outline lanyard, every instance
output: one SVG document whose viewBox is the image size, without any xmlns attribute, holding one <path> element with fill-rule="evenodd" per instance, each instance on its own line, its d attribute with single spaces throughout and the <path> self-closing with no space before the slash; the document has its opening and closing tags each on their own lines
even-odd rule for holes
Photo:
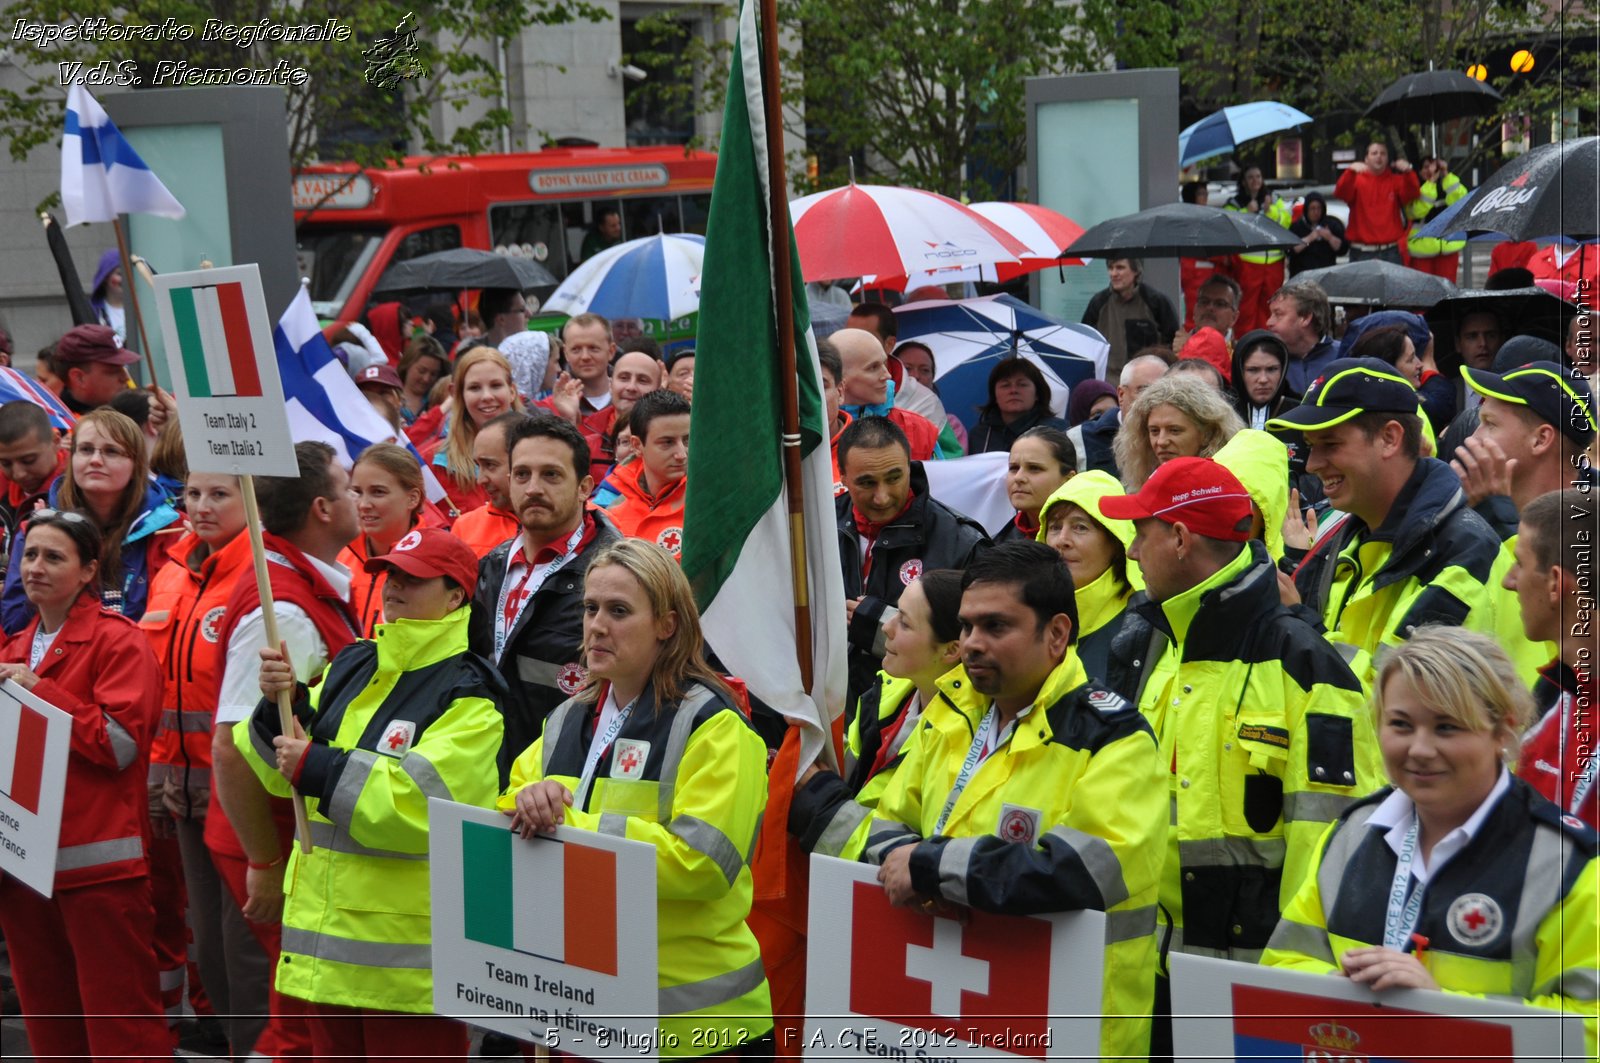
<svg viewBox="0 0 1600 1063">
<path fill-rule="evenodd" d="M 34 635 L 30 651 L 30 660 L 29 669 L 36 672 L 44 656 L 46 651 L 53 641 L 56 633 L 47 634 L 44 630 L 41 622 Z"/>
<path fill-rule="evenodd" d="M 1419 822 L 1414 811 L 1412 821 L 1402 842 L 1392 883 L 1386 912 L 1384 938 L 1385 946 L 1394 949 L 1402 949 L 1418 923 L 1425 886 L 1419 882 L 1415 890 L 1411 889 L 1413 878 L 1412 870 L 1418 842 Z"/>
<path fill-rule="evenodd" d="M 538 567 L 530 557 L 527 569 L 514 589 L 511 585 L 510 574 L 511 559 L 509 555 L 507 577 L 503 582 L 496 612 L 494 658 L 499 662 L 516 621 L 532 597 L 538 593 L 544 583 L 571 558 L 583 536 L 585 521 L 581 520 L 563 547 L 561 554 L 547 565 L 536 581 L 532 580 Z M 508 601 L 512 610 L 508 614 Z"/>
<path fill-rule="evenodd" d="M 603 733 L 598 734 L 590 746 L 574 800 L 574 807 L 585 810 L 594 775 L 605 752 L 612 745 L 637 703 L 637 698 L 618 711 Z"/>
<path fill-rule="evenodd" d="M 979 765 L 986 759 L 985 750 L 990 729 L 993 724 L 996 711 L 992 702 L 976 732 L 971 746 L 933 831 L 934 836 L 940 836 L 955 806 Z"/>
</svg>

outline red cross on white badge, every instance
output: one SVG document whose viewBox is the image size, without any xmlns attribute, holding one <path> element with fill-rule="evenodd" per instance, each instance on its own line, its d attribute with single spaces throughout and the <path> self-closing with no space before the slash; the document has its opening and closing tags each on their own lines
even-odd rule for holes
<svg viewBox="0 0 1600 1063">
<path fill-rule="evenodd" d="M 640 756 L 638 750 L 630 747 L 621 754 L 618 761 L 619 767 L 624 774 L 632 774 L 640 762 Z"/>
<path fill-rule="evenodd" d="M 388 736 L 386 740 L 387 747 L 392 750 L 399 749 L 405 745 L 408 739 L 406 734 L 403 729 L 394 729 Z"/>
<path fill-rule="evenodd" d="M 1480 908 L 1475 908 L 1464 914 L 1463 921 L 1469 929 L 1475 931 L 1481 928 L 1488 920 Z"/>
</svg>

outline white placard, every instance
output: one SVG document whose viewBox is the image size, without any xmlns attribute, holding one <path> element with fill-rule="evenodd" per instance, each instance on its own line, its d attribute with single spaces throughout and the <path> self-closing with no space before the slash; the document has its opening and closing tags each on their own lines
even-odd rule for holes
<svg viewBox="0 0 1600 1063">
<path fill-rule="evenodd" d="M 553 836 L 525 840 L 509 830 L 509 817 L 475 807 L 431 799 L 429 820 L 432 903 L 434 1011 L 581 1057 L 653 1060 L 658 1042 L 657 1015 L 656 851 L 649 844 L 563 827 Z"/>
<path fill-rule="evenodd" d="M 1582 1019 L 1505 1000 L 1413 989 L 1376 992 L 1343 977 L 1174 953 L 1170 957 L 1175 1060 L 1196 1063 L 1218 1059 L 1384 1060 L 1405 1063 L 1469 1058 L 1532 1061 L 1586 1058 Z"/>
<path fill-rule="evenodd" d="M 299 475 L 273 339 L 257 265 L 248 265 L 158 275 L 154 282 L 157 308 L 190 470 L 230 474 Z"/>
<path fill-rule="evenodd" d="M 1002 916 L 972 911 L 962 921 L 890 906 L 871 866 L 813 854 L 811 861 L 804 1048 L 806 1057 L 860 1059 L 877 1056 L 914 1061 L 1097 1057 L 1099 1048 L 1105 915 L 1095 911 L 1036 916 Z"/>
<path fill-rule="evenodd" d="M 66 712 L 47 703 L 9 679 L 0 685 L 0 872 L 15 877 L 45 897 L 52 896 L 64 798 L 72 717 Z"/>
</svg>

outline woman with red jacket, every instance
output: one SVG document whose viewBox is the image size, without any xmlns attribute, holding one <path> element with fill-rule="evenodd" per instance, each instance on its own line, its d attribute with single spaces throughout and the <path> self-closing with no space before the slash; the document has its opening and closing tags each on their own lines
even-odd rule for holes
<svg viewBox="0 0 1600 1063">
<path fill-rule="evenodd" d="M 266 1021 L 270 967 L 266 953 L 249 929 L 217 871 L 204 840 L 205 821 L 211 802 L 211 750 L 213 723 L 226 650 L 220 641 L 224 608 L 236 582 L 253 564 L 239 478 L 217 473 L 189 473 L 183 493 L 191 529 L 170 549 L 169 560 L 152 583 L 148 607 L 140 623 L 160 664 L 164 686 L 161 719 L 151 752 L 150 794 L 154 833 L 152 874 L 157 885 L 158 934 L 162 934 L 161 861 L 176 849 L 183 890 L 171 890 L 181 898 L 186 891 L 196 960 L 213 1009 L 221 1016 L 234 1056 L 249 1055 Z M 186 942 L 181 908 L 177 913 L 177 942 Z M 163 820 L 175 837 L 163 844 Z"/>
<path fill-rule="evenodd" d="M 338 562 L 351 570 L 350 602 L 359 619 L 361 635 L 373 638 L 376 626 L 383 621 L 384 571 L 370 572 L 365 567 L 367 560 L 387 554 L 413 527 L 442 528 L 447 524 L 437 508 L 427 501 L 422 470 L 415 457 L 406 447 L 390 443 L 377 443 L 364 449 L 351 469 L 351 492 L 354 496 L 361 531 L 339 555 Z"/>
<path fill-rule="evenodd" d="M 0 649 L 0 678 L 10 679 L 73 717 L 53 898 L 44 898 L 11 876 L 0 880 L 0 917 L 33 1057 L 130 1061 L 172 1058 L 158 991 L 157 962 L 152 943 L 154 919 L 145 847 L 147 830 L 146 767 L 162 695 L 160 669 L 136 623 L 101 606 L 99 592 L 100 531 L 94 522 L 80 514 L 46 509 L 32 513 L 20 548 L 22 583 L 37 616 Z"/>
</svg>

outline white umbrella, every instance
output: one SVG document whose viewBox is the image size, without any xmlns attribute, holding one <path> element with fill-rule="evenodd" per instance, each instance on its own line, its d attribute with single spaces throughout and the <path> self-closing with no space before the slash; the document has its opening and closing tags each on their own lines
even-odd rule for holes
<svg viewBox="0 0 1600 1063">
<path fill-rule="evenodd" d="M 542 309 L 572 315 L 588 312 L 611 318 L 640 318 L 669 321 L 697 311 L 705 237 L 693 234 L 664 234 L 627 241 L 602 251 L 579 266 L 559 285 Z"/>
</svg>

